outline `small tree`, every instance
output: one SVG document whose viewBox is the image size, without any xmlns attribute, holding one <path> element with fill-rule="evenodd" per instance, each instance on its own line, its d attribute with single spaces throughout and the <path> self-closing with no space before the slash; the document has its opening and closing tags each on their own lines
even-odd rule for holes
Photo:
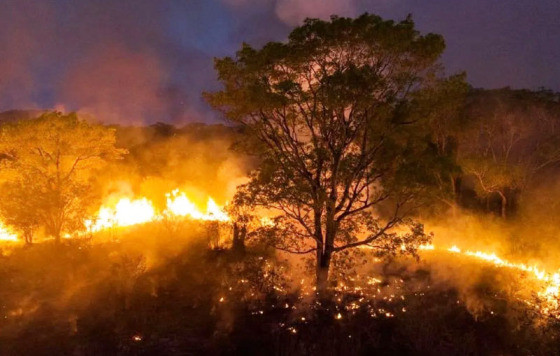
<svg viewBox="0 0 560 356">
<path fill-rule="evenodd" d="M 28 236 L 35 227 L 41 225 L 59 243 L 63 232 L 71 232 L 81 227 L 88 208 L 94 201 L 94 188 L 95 172 L 103 167 L 108 160 L 120 158 L 126 151 L 115 148 L 115 137 L 113 129 L 83 121 L 74 113 L 66 115 L 56 112 L 49 112 L 35 119 L 20 121 L 1 126 L 0 151 L 4 156 L 2 200 L 0 202 L 0 209 L 7 222 Z"/>
<path fill-rule="evenodd" d="M 457 139 L 464 127 L 462 116 L 469 87 L 465 80 L 467 76 L 463 73 L 451 77 L 433 81 L 422 90 L 414 93 L 413 98 L 414 112 L 418 119 L 427 121 L 426 133 L 433 151 L 431 157 L 424 157 L 432 160 L 432 174 L 434 175 L 435 183 L 430 193 L 433 198 L 442 203 L 455 215 L 458 209 L 461 177 L 462 173 L 461 168 L 457 163 L 458 145 Z"/>
<path fill-rule="evenodd" d="M 401 250 L 412 251 L 417 244 L 426 241 L 422 226 L 408 219 L 414 198 L 422 186 L 420 182 L 427 177 L 424 164 L 416 159 L 427 149 L 418 135 L 420 123 L 411 115 L 410 94 L 421 89 L 428 78 L 433 78 L 438 68 L 437 61 L 444 48 L 443 37 L 434 34 L 420 35 L 409 18 L 401 22 L 385 21 L 374 15 L 365 14 L 355 19 L 334 17 L 328 22 L 310 19 L 291 33 L 287 43 L 269 43 L 258 51 L 245 44 L 235 57 L 216 60 L 216 68 L 224 90 L 206 96 L 212 105 L 224 111 L 230 120 L 245 127 L 247 132 L 246 149 L 261 157 L 261 166 L 251 175 L 251 181 L 242 189 L 250 195 L 254 204 L 277 210 L 276 247 L 295 253 L 315 253 L 317 288 L 321 293 L 326 290 L 332 254 L 360 246 L 367 246 L 388 252 Z M 398 234 L 396 228 L 410 226 L 409 233 Z"/>
</svg>

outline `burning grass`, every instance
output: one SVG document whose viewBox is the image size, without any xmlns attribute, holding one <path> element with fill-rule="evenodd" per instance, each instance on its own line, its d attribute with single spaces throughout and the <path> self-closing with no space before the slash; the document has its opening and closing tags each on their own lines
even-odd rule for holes
<svg viewBox="0 0 560 356">
<path fill-rule="evenodd" d="M 138 198 L 132 198 L 124 197 L 118 198 L 112 197 L 111 200 L 117 201 L 114 205 L 110 204 L 101 207 L 94 218 L 86 220 L 85 225 L 89 232 L 97 232 L 106 229 L 118 227 L 124 227 L 152 222 L 168 218 L 173 218 L 178 217 L 204 221 L 219 221 L 224 222 L 229 221 L 229 217 L 222 208 L 210 197 L 208 199 L 205 212 L 201 209 L 187 197 L 186 193 L 176 189 L 171 192 L 166 194 L 166 206 L 163 211 L 157 212 L 153 202 L 144 197 Z"/>
</svg>

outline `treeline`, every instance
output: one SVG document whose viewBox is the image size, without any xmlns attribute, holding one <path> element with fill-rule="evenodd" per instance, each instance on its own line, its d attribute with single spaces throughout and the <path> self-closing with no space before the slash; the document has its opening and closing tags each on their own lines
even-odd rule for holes
<svg viewBox="0 0 560 356">
<path fill-rule="evenodd" d="M 471 88 L 462 93 L 455 88 L 447 86 L 439 96 L 443 101 L 435 102 L 429 126 L 429 138 L 440 161 L 435 179 L 435 195 L 441 208 L 447 208 L 456 213 L 458 208 L 494 214 L 506 218 L 518 212 L 522 198 L 531 199 L 532 193 L 544 184 L 548 184 L 558 178 L 560 158 L 560 94 L 545 90 L 536 91 L 505 89 L 488 90 Z"/>
<path fill-rule="evenodd" d="M 417 133 L 429 142 L 429 151 L 412 158 L 429 165 L 432 176 L 425 178 L 429 205 L 423 205 L 421 214 L 440 214 L 447 211 L 455 214 L 461 209 L 490 213 L 505 218 L 515 215 L 518 211 L 522 200 L 531 201 L 531 197 L 542 185 L 551 183 L 558 177 L 560 157 L 560 105 L 559 94 L 544 90 L 537 91 L 505 89 L 490 90 L 467 88 L 461 76 L 453 77 L 422 93 L 412 105 L 418 105 L 417 115 L 425 115 L 428 119 L 425 130 Z M 114 147 L 127 151 L 122 158 L 104 165 L 95 175 L 96 198 L 89 201 L 99 202 L 100 197 L 122 189 L 122 182 L 127 182 L 132 190 L 142 194 L 173 189 L 185 182 L 224 201 L 231 198 L 238 180 L 258 164 L 259 157 L 248 157 L 236 149 L 236 144 L 244 138 L 242 129 L 226 125 L 187 124 L 179 127 L 164 122 L 142 127 L 109 126 L 115 131 Z M 31 188 L 39 182 L 26 174 L 36 174 L 31 166 L 29 171 L 3 188 L 4 221 L 22 228 L 23 235 L 28 237 L 38 224 L 32 212 L 39 208 L 29 199 Z M 11 111 L 0 114 L 4 127 L 30 121 L 43 112 Z M 84 138 L 84 131 L 79 135 L 69 133 L 68 138 L 72 143 Z M 46 135 L 39 133 L 38 140 L 30 142 L 36 144 L 45 140 Z M 50 230 L 61 230 L 55 223 Z M 21 140 L 12 143 L 21 147 Z M 49 205 L 47 201 L 42 201 L 43 207 Z M 94 184 L 91 179 L 83 184 Z"/>
</svg>

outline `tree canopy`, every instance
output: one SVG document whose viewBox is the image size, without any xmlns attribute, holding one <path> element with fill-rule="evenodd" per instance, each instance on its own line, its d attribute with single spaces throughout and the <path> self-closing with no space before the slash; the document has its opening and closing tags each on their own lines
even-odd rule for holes
<svg viewBox="0 0 560 356">
<path fill-rule="evenodd" d="M 48 112 L 35 119 L 23 120 L 2 125 L 0 135 L 0 151 L 3 156 L 2 165 L 2 193 L 8 195 L 0 201 L 0 210 L 7 223 L 22 231 L 25 236 L 32 234 L 32 229 L 38 226 L 44 227 L 47 233 L 59 241 L 62 233 L 75 231 L 82 225 L 84 217 L 93 200 L 95 172 L 103 167 L 107 161 L 120 158 L 126 151 L 115 147 L 115 137 L 113 129 L 81 120 L 75 113 L 65 115 L 58 112 Z"/>
</svg>

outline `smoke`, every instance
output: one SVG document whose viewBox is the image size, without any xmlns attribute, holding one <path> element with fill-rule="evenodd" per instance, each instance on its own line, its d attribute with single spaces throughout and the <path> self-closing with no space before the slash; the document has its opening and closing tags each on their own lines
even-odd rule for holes
<svg viewBox="0 0 560 356">
<path fill-rule="evenodd" d="M 0 110 L 62 107 L 70 111 L 79 111 L 95 116 L 99 121 L 126 124 L 143 124 L 161 121 L 180 123 L 198 121 L 212 121 L 218 118 L 203 101 L 200 95 L 205 82 L 212 82 L 213 76 L 211 55 L 205 54 L 202 59 L 197 48 L 174 41 L 170 34 L 168 20 L 170 10 L 156 1 L 149 0 L 112 2 L 91 0 L 76 2 L 62 0 L 50 2 L 10 1 L 0 3 Z M 191 69 L 207 67 L 205 71 Z M 203 80 L 200 76 L 201 72 L 206 73 Z"/>
<path fill-rule="evenodd" d="M 358 11 L 358 6 L 357 1 L 353 0 L 278 0 L 276 4 L 275 11 L 279 19 L 290 25 L 298 25 L 306 18 L 311 17 L 315 18 L 328 19 L 331 15 L 348 16 L 354 16 Z"/>
<path fill-rule="evenodd" d="M 246 182 L 248 173 L 253 164 L 249 158 L 231 149 L 234 141 L 238 139 L 236 131 L 223 125 L 207 125 L 195 124 L 179 127 L 161 124 L 148 127 L 117 127 L 117 145 L 130 151 L 123 160 L 109 165 L 98 177 L 102 193 L 106 200 L 111 197 L 146 198 L 153 202 L 158 210 L 166 207 L 166 194 L 178 189 L 185 193 L 200 208 L 205 209 L 209 196 L 222 206 L 232 199 L 237 186 Z"/>
<path fill-rule="evenodd" d="M 60 99 L 64 102 L 72 102 L 80 111 L 90 114 L 104 122 L 141 123 L 144 115 L 155 118 L 164 116 L 166 108 L 164 100 L 160 97 L 166 74 L 158 58 L 146 53 L 128 51 L 120 45 L 105 45 L 90 49 L 64 76 L 60 90 Z"/>
</svg>

